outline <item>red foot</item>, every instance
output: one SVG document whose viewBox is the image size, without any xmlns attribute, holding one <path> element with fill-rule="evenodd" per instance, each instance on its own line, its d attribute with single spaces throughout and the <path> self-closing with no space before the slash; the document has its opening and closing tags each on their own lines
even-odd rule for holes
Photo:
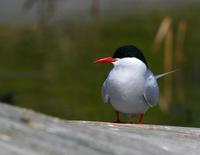
<svg viewBox="0 0 200 155">
<path fill-rule="evenodd" d="M 116 120 L 115 120 L 111 123 L 125 123 L 121 121 L 120 120 L 119 113 L 120 112 L 116 111 Z"/>
<path fill-rule="evenodd" d="M 136 117 L 138 118 L 138 122 L 137 120 L 135 124 L 142 124 L 140 125 L 144 124 L 143 120 L 144 114 L 138 114 Z"/>
<path fill-rule="evenodd" d="M 143 125 L 145 123 L 143 122 L 136 122 L 135 124 Z"/>
<path fill-rule="evenodd" d="M 125 123 L 119 120 L 115 120 L 111 123 Z"/>
</svg>

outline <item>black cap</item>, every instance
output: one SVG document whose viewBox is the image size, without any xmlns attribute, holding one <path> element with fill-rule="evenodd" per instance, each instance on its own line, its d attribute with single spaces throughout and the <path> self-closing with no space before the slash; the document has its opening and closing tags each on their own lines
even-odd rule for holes
<svg viewBox="0 0 200 155">
<path fill-rule="evenodd" d="M 147 63 L 143 54 L 138 48 L 132 45 L 127 45 L 125 46 L 119 47 L 114 53 L 112 57 L 115 58 L 121 58 L 134 57 L 140 60 L 146 64 L 147 67 Z"/>
</svg>

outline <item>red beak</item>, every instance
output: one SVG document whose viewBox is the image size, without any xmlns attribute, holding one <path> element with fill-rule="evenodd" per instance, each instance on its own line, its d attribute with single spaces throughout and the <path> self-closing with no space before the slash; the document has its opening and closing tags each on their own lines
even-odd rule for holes
<svg viewBox="0 0 200 155">
<path fill-rule="evenodd" d="M 95 61 L 95 63 L 109 63 L 117 61 L 117 59 L 115 58 L 109 57 L 105 57 L 107 58 L 102 58 Z"/>
</svg>

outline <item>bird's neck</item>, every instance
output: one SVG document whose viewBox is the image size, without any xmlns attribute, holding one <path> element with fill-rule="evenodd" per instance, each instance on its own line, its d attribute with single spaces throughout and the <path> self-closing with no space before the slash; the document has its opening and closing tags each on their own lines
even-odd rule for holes
<svg viewBox="0 0 200 155">
<path fill-rule="evenodd" d="M 147 67 L 141 60 L 134 58 L 126 58 L 124 59 L 123 59 L 115 63 L 114 62 L 114 67 L 113 69 L 117 70 L 121 70 L 122 72 L 125 71 L 129 71 L 133 73 L 133 72 L 138 73 L 142 73 L 142 74 L 146 72 L 147 68 Z"/>
</svg>

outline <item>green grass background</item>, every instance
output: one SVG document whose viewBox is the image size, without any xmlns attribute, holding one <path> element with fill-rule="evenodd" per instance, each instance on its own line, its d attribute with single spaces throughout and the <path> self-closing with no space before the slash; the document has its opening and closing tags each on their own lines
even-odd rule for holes
<svg viewBox="0 0 200 155">
<path fill-rule="evenodd" d="M 181 67 L 183 75 L 183 81 L 186 100 L 184 104 L 179 104 L 176 98 L 175 90 L 173 90 L 173 101 L 168 112 L 162 112 L 158 104 L 155 108 L 151 108 L 145 115 L 145 122 L 152 124 L 162 124 L 182 126 L 189 126 L 200 127 L 200 60 L 200 22 L 199 18 L 200 12 L 200 7 L 196 6 L 186 8 L 172 9 L 153 11 L 145 13 L 136 14 L 118 18 L 113 16 L 106 17 L 100 17 L 99 19 L 87 21 L 64 21 L 50 25 L 43 31 L 38 30 L 37 25 L 0 25 L 0 93 L 10 92 L 11 91 L 16 93 L 15 104 L 19 106 L 30 108 L 40 112 L 70 120 L 81 120 L 112 121 L 114 118 L 114 111 L 110 104 L 103 104 L 100 93 L 102 84 L 109 70 L 113 66 L 106 64 L 94 64 L 93 61 L 98 58 L 112 55 L 115 49 L 122 45 L 129 44 L 133 44 L 140 48 L 144 53 L 150 67 L 155 74 L 163 73 L 163 47 L 158 53 L 154 53 L 152 49 L 153 41 L 159 25 L 163 18 L 167 15 L 173 18 L 174 31 L 176 35 L 178 22 L 182 19 L 186 19 L 188 23 L 188 28 L 184 48 L 184 61 Z M 163 79 L 159 79 L 159 84 L 162 94 L 163 84 Z M 128 118 L 123 115 L 123 120 L 134 120 L 134 118 Z M 175 78 L 173 85 L 176 85 Z"/>
</svg>

